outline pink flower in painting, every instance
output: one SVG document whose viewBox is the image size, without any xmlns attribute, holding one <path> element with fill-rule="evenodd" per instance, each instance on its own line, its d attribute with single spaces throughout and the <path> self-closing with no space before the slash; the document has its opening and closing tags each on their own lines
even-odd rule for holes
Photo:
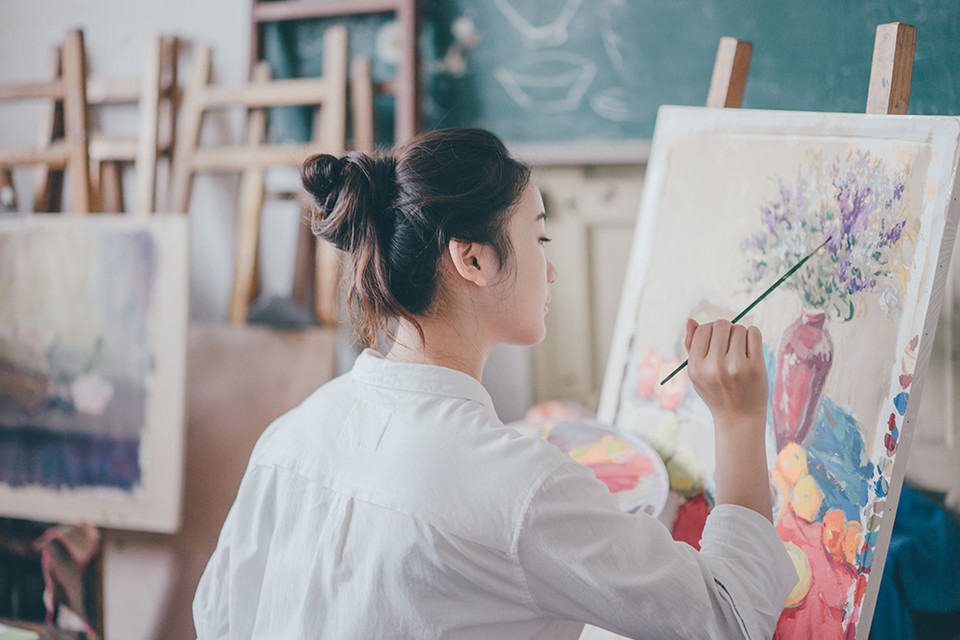
<svg viewBox="0 0 960 640">
<path fill-rule="evenodd" d="M 76 378 L 70 386 L 70 393 L 75 409 L 80 413 L 97 416 L 103 414 L 114 394 L 114 387 L 97 372 L 93 372 Z"/>
<path fill-rule="evenodd" d="M 665 361 L 662 355 L 651 347 L 640 361 L 637 368 L 637 381 L 636 392 L 638 396 L 646 400 L 652 400 L 657 394 L 660 380 L 663 380 L 659 376 Z"/>
</svg>

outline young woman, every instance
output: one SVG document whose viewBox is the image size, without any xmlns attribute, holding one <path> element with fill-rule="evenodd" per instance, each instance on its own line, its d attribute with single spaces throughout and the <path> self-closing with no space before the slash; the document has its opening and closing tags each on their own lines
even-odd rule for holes
<svg viewBox="0 0 960 640">
<path fill-rule="evenodd" d="M 267 429 L 258 443 L 193 602 L 198 638 L 416 638 L 575 639 L 586 622 L 630 636 L 649 638 L 769 638 L 797 575 L 773 526 L 763 441 L 768 388 L 759 331 L 719 322 L 700 326 L 689 320 L 686 337 L 691 381 L 712 411 L 717 431 L 717 505 L 707 520 L 700 551 L 673 541 L 665 526 L 647 515 L 626 515 L 592 472 L 543 440 L 522 436 L 501 423 L 479 379 L 492 348 L 502 342 L 531 346 L 541 340 L 556 270 L 544 253 L 544 207 L 526 167 L 511 158 L 495 135 L 476 129 L 449 129 L 421 135 L 391 155 L 374 158 L 358 153 L 314 156 L 303 165 L 303 184 L 315 202 L 314 232 L 353 256 L 353 270 L 348 299 L 356 330 L 369 345 L 386 333 L 392 337 L 386 354 L 364 350 L 350 372 L 326 384 Z"/>
</svg>

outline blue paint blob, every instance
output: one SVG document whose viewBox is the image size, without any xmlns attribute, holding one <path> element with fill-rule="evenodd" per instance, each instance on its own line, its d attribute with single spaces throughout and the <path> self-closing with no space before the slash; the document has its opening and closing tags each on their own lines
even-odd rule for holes
<svg viewBox="0 0 960 640">
<path fill-rule="evenodd" d="M 908 396 L 909 394 L 905 391 L 895 396 L 894 400 L 894 404 L 897 410 L 902 417 L 904 415 L 907 404 Z"/>
<path fill-rule="evenodd" d="M 808 471 L 824 494 L 823 512 L 838 508 L 842 510 L 847 520 L 859 519 L 860 505 L 866 503 L 870 478 L 874 475 L 874 465 L 864 462 L 867 458 L 864 443 L 857 424 L 853 417 L 828 397 L 823 397 L 818 410 L 815 431 L 807 445 Z"/>
<path fill-rule="evenodd" d="M 881 477 L 876 480 L 875 485 L 876 494 L 878 498 L 882 498 L 886 496 L 888 488 L 888 485 L 886 479 Z"/>
</svg>

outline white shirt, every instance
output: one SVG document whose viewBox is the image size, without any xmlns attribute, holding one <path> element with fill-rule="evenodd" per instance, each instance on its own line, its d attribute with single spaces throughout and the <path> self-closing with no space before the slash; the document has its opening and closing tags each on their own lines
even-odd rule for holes
<svg viewBox="0 0 960 640">
<path fill-rule="evenodd" d="M 368 350 L 357 359 L 352 371 L 326 384 L 268 428 L 257 443 L 215 551 L 200 581 L 193 608 L 198 638 L 328 639 L 417 638 L 484 639 L 576 639 L 586 622 L 629 636 L 648 638 L 769 638 L 797 575 L 772 523 L 751 510 L 731 505 L 718 505 L 708 518 L 700 552 L 673 540 L 665 527 L 651 516 L 623 514 L 605 486 L 586 468 L 548 443 L 503 426 L 484 387 L 469 375 L 443 367 L 392 362 Z"/>
</svg>

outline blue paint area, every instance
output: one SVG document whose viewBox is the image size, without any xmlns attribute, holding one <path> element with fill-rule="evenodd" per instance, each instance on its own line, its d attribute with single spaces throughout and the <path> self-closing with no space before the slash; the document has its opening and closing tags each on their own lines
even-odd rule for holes
<svg viewBox="0 0 960 640">
<path fill-rule="evenodd" d="M 820 403 L 813 437 L 805 444 L 808 458 L 808 471 L 824 494 L 821 514 L 837 508 L 842 509 L 847 520 L 859 520 L 860 505 L 867 502 L 869 479 L 873 477 L 873 466 L 868 462 L 862 437 L 856 420 L 828 397 L 824 397 Z"/>
<path fill-rule="evenodd" d="M 52 488 L 107 487 L 131 491 L 140 481 L 139 452 L 139 437 L 123 438 L 90 433 L 63 432 L 32 428 L 0 428 L 0 482 L 16 487 L 37 486 Z"/>
<path fill-rule="evenodd" d="M 882 476 L 881 476 L 875 480 L 875 488 L 876 494 L 878 498 L 882 498 L 886 496 L 888 489 L 888 484 L 886 479 Z"/>
<path fill-rule="evenodd" d="M 905 412 L 907 404 L 908 397 L 908 393 L 904 391 L 895 396 L 894 401 L 894 405 L 900 415 L 903 416 Z"/>
</svg>

